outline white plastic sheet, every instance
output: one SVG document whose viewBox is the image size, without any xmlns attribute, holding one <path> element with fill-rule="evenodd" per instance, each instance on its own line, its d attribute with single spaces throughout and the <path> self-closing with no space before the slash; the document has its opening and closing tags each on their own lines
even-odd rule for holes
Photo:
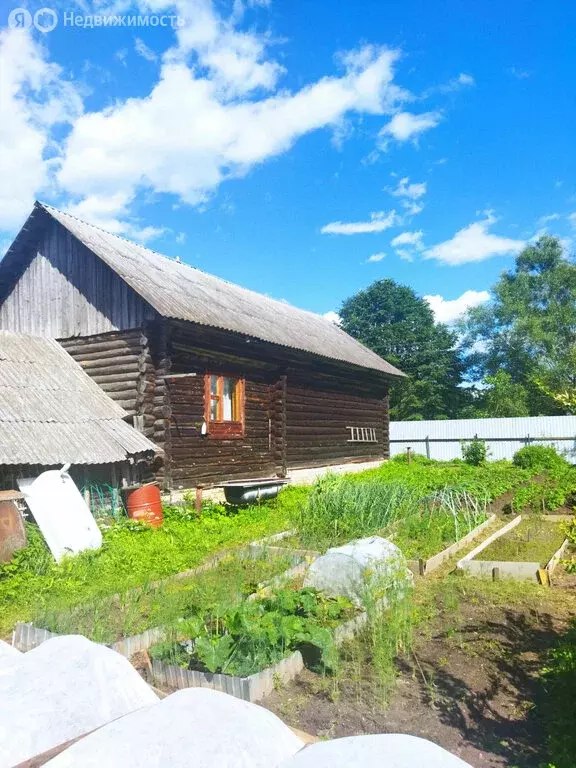
<svg viewBox="0 0 576 768">
<path fill-rule="evenodd" d="M 48 470 L 35 478 L 18 479 L 18 484 L 33 515 L 35 520 L 42 532 L 49 548 L 58 563 L 65 554 L 76 554 L 87 549 L 99 549 L 102 544 L 102 535 L 80 492 L 69 474 L 63 470 Z"/>
<path fill-rule="evenodd" d="M 13 670 L 22 663 L 23 655 L 20 651 L 2 640 L 0 640 L 0 678 L 12 674 Z"/>
<path fill-rule="evenodd" d="M 412 575 L 406 567 L 406 561 L 401 551 L 389 540 L 375 536 L 353 541 L 345 545 L 330 549 L 322 556 L 316 559 L 309 568 L 304 581 L 304 586 L 312 587 L 334 596 L 343 595 L 359 604 L 363 602 L 366 592 L 373 588 L 380 589 L 394 583 L 412 581 Z"/>
<path fill-rule="evenodd" d="M 295 757 L 281 764 L 281 768 L 466 768 L 472 768 L 469 764 L 432 742 L 414 736 L 399 734 L 382 734 L 376 735 L 356 736 L 316 743 L 299 752 Z"/>
<path fill-rule="evenodd" d="M 81 740 L 47 763 L 50 768 L 157 768 L 163 766 L 174 768 L 274 768 L 302 748 L 303 742 L 275 715 L 262 707 L 213 690 L 197 688 L 178 691 L 157 704 L 124 717 Z"/>
<path fill-rule="evenodd" d="M 125 657 L 106 647 L 92 642 L 81 636 L 63 636 L 48 640 L 36 648 L 4 664 L 0 661 L 4 673 L 0 675 L 0 768 L 8 768 L 95 729 L 135 710 L 158 701 L 157 697 Z"/>
</svg>

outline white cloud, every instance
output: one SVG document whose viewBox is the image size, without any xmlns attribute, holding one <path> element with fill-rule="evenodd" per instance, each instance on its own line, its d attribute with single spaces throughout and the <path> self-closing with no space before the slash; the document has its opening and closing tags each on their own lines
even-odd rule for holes
<svg viewBox="0 0 576 768">
<path fill-rule="evenodd" d="M 396 254 L 403 260 L 409 262 L 413 262 L 415 258 L 424 248 L 422 240 L 423 236 L 422 230 L 412 232 L 406 231 L 393 238 L 390 245 L 396 249 Z"/>
<path fill-rule="evenodd" d="M 513 67 L 508 68 L 508 72 L 513 76 L 521 80 L 526 79 L 530 77 L 530 72 L 513 66 Z"/>
<path fill-rule="evenodd" d="M 576 227 L 576 211 L 567 216 L 568 221 L 569 221 L 572 226 Z"/>
<path fill-rule="evenodd" d="M 426 89 L 420 98 L 427 98 L 435 94 L 448 94 L 462 90 L 464 88 L 472 87 L 476 85 L 476 82 L 473 76 L 465 73 L 461 73 L 456 77 L 452 78 L 443 84 Z"/>
<path fill-rule="evenodd" d="M 394 238 L 391 242 L 392 247 L 409 246 L 419 251 L 422 247 L 422 241 L 423 233 L 420 229 L 420 231 L 411 232 L 407 231 L 402 233 Z"/>
<path fill-rule="evenodd" d="M 186 242 L 187 236 L 185 232 L 179 232 L 176 236 L 175 241 L 179 244 L 183 244 Z"/>
<path fill-rule="evenodd" d="M 471 262 L 479 262 L 495 256 L 518 252 L 526 244 L 522 241 L 495 235 L 488 231 L 489 227 L 495 223 L 496 219 L 491 212 L 486 212 L 486 219 L 473 223 L 457 232 L 451 239 L 430 248 L 425 252 L 425 259 L 435 259 L 442 263 L 450 265 L 458 265 Z"/>
<path fill-rule="evenodd" d="M 381 232 L 398 224 L 398 216 L 394 210 L 387 213 L 383 211 L 370 213 L 370 221 L 356 222 L 344 222 L 338 221 L 330 223 L 322 227 L 321 234 L 353 235 L 357 234 L 376 233 Z"/>
<path fill-rule="evenodd" d="M 150 226 L 140 227 L 137 222 L 130 220 L 128 208 L 129 198 L 124 194 L 120 192 L 115 194 L 103 196 L 92 195 L 76 203 L 69 204 L 66 209 L 71 214 L 107 231 L 143 242 L 147 242 L 162 235 L 166 229 Z"/>
<path fill-rule="evenodd" d="M 416 203 L 405 201 L 404 200 L 402 204 L 406 211 L 406 216 L 413 216 L 418 214 L 424 209 L 424 205 L 420 203 Z"/>
<path fill-rule="evenodd" d="M 293 94 L 285 91 L 257 101 L 237 99 L 230 103 L 214 81 L 201 77 L 181 62 L 164 62 L 160 79 L 147 97 L 129 99 L 103 111 L 86 115 L 77 121 L 67 143 L 59 181 L 68 192 L 78 195 L 110 195 L 120 191 L 131 199 L 139 188 L 174 194 L 188 204 L 198 204 L 206 200 L 224 180 L 244 175 L 253 167 L 288 150 L 298 138 L 314 130 L 335 125 L 349 112 L 380 113 L 397 97 L 397 88 L 392 84 L 394 63 L 398 53 L 385 49 L 368 48 L 346 60 L 348 69 L 339 77 L 325 77 Z"/>
<path fill-rule="evenodd" d="M 382 128 L 379 134 L 381 141 L 381 148 L 386 149 L 390 137 L 401 142 L 413 139 L 417 139 L 422 133 L 435 127 L 439 124 L 441 117 L 440 113 L 436 112 L 428 112 L 417 115 L 409 112 L 398 112 L 387 125 Z"/>
<path fill-rule="evenodd" d="M 153 62 L 157 61 L 158 57 L 156 53 L 146 45 L 142 39 L 136 38 L 134 47 L 137 54 L 143 58 L 148 61 Z"/>
<path fill-rule="evenodd" d="M 285 71 L 281 65 L 267 57 L 267 49 L 271 36 L 254 31 L 246 32 L 237 30 L 236 25 L 242 20 L 244 9 L 240 3 L 236 3 L 230 18 L 224 18 L 217 13 L 213 0 L 141 0 L 141 6 L 150 6 L 156 10 L 174 7 L 179 16 L 185 20 L 185 24 L 177 30 L 178 46 L 167 53 L 166 60 L 184 61 L 192 52 L 196 54 L 198 63 L 207 70 L 212 81 L 230 97 L 246 94 L 256 89 L 273 90 L 279 78 Z"/>
<path fill-rule="evenodd" d="M 537 226 L 541 228 L 545 227 L 547 224 L 553 221 L 559 220 L 562 216 L 558 213 L 554 213 L 547 215 L 545 215 L 539 218 L 537 222 Z"/>
<path fill-rule="evenodd" d="M 396 187 L 392 190 L 390 190 L 390 194 L 397 197 L 405 197 L 414 200 L 418 199 L 425 195 L 427 190 L 427 182 L 417 183 L 409 183 L 409 177 L 405 177 L 400 179 Z"/>
<path fill-rule="evenodd" d="M 464 73 L 460 73 L 458 77 L 455 82 L 456 82 L 460 85 L 467 86 L 471 86 L 475 85 L 475 81 L 474 77 L 468 74 Z"/>
<path fill-rule="evenodd" d="M 341 317 L 334 311 L 328 311 L 322 315 L 324 318 L 333 323 L 339 325 L 341 324 Z"/>
<path fill-rule="evenodd" d="M 30 211 L 36 196 L 50 185 L 52 168 L 57 161 L 51 142 L 53 126 L 71 121 L 82 111 L 82 102 L 75 88 L 63 79 L 60 67 L 48 61 L 45 50 L 24 29 L 7 29 L 0 32 L 0 168 L 0 228 L 10 229 L 16 227 Z"/>
<path fill-rule="evenodd" d="M 436 322 L 443 323 L 452 323 L 467 311 L 468 308 L 474 307 L 489 300 L 491 294 L 487 291 L 466 290 L 460 297 L 449 301 L 440 295 L 425 295 L 424 298 L 433 310 Z"/>
<path fill-rule="evenodd" d="M 376 253 L 371 255 L 366 261 L 368 262 L 366 263 L 373 263 L 382 261 L 385 258 L 386 254 L 382 252 L 378 253 Z"/>
</svg>

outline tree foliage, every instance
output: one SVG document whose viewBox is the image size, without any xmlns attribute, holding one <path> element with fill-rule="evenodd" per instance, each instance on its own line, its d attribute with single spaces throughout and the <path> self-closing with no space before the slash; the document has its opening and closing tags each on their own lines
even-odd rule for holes
<svg viewBox="0 0 576 768">
<path fill-rule="evenodd" d="M 576 397 L 576 264 L 572 258 L 564 258 L 559 240 L 550 236 L 543 236 L 534 244 L 529 245 L 517 256 L 514 268 L 504 273 L 493 289 L 492 302 L 469 310 L 461 328 L 463 335 L 462 350 L 472 350 L 466 357 L 469 378 L 473 381 L 488 381 L 500 372 L 506 372 L 510 378 L 505 388 L 511 391 L 512 384 L 522 388 L 529 415 L 551 415 L 570 412 Z M 491 412 L 491 416 L 504 415 L 499 412 Z"/>
<path fill-rule="evenodd" d="M 433 312 L 425 300 L 417 296 L 413 290 L 390 279 L 377 281 L 345 302 L 340 312 L 343 329 L 408 375 L 408 379 L 392 386 L 390 396 L 391 418 L 395 420 L 437 419 L 454 417 L 467 394 L 457 386 L 461 382 L 463 367 L 456 347 L 457 335 L 442 324 L 435 324 Z"/>
</svg>

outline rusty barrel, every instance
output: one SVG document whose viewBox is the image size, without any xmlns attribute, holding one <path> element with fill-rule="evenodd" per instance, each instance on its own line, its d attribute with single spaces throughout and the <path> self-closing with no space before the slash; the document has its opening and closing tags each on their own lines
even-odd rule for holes
<svg viewBox="0 0 576 768">
<path fill-rule="evenodd" d="M 155 484 L 148 484 L 132 489 L 127 489 L 126 494 L 126 503 L 127 513 L 130 518 L 150 525 L 157 528 L 163 523 L 163 514 L 159 487 Z"/>
</svg>

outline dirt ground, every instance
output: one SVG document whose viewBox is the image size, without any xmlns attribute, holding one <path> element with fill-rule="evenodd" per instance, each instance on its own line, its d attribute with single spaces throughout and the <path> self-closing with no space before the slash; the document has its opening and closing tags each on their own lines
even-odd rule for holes
<svg viewBox="0 0 576 768">
<path fill-rule="evenodd" d="M 576 578 L 559 574 L 552 588 L 514 583 L 476 587 L 472 581 L 454 605 L 454 596 L 446 602 L 436 596 L 432 619 L 417 628 L 412 652 L 397 660 L 398 678 L 387 705 L 383 704 L 380 687 L 369 664 L 358 675 L 358 669 L 344 668 L 337 682 L 306 671 L 297 680 L 270 696 L 263 704 L 281 717 L 291 726 L 321 737 L 334 738 L 350 735 L 387 732 L 412 734 L 433 740 L 477 768 L 538 768 L 546 759 L 543 717 L 545 692 L 538 676 L 548 649 L 555 645 L 576 613 Z"/>
</svg>

